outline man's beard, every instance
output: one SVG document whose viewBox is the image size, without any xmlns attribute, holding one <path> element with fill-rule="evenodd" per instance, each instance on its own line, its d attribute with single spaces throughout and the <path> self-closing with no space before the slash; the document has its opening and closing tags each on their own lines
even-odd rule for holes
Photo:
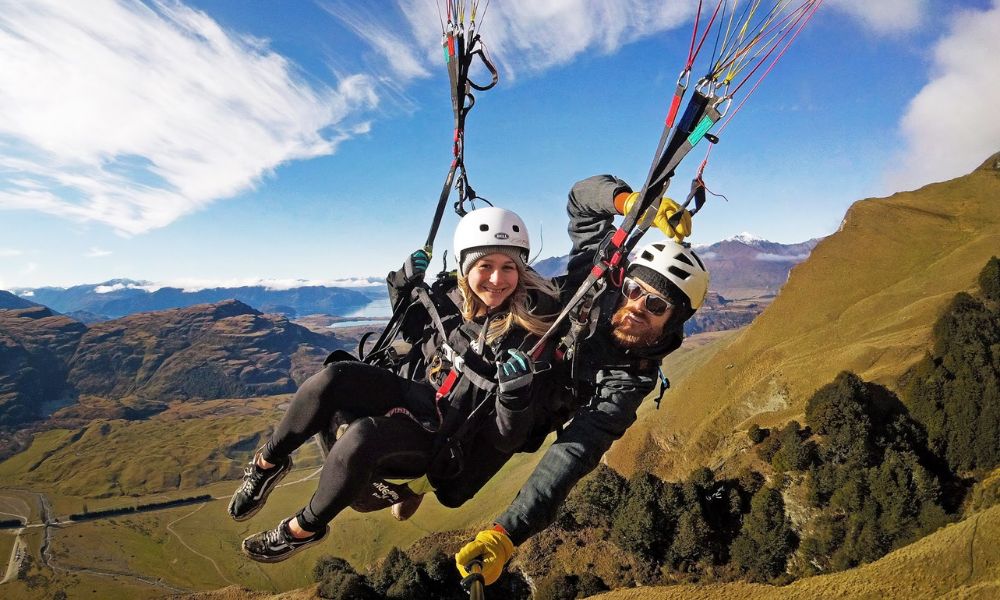
<svg viewBox="0 0 1000 600">
<path fill-rule="evenodd" d="M 626 349 L 647 348 L 652 347 L 662 338 L 662 331 L 654 329 L 648 319 L 641 316 L 642 324 L 629 323 L 633 330 L 629 332 L 623 331 L 623 327 L 626 323 L 626 318 L 630 313 L 634 315 L 624 304 L 615 313 L 612 318 L 612 334 L 617 343 L 622 347 Z"/>
</svg>

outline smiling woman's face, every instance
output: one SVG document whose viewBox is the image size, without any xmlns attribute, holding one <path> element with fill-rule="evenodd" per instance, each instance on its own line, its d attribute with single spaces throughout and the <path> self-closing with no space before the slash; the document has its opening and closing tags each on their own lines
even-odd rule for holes
<svg viewBox="0 0 1000 600">
<path fill-rule="evenodd" d="M 476 261 L 468 272 L 467 281 L 472 292 L 490 309 L 494 309 L 502 305 L 515 291 L 519 277 L 517 266 L 511 257 L 502 253 L 494 253 L 485 256 Z"/>
</svg>

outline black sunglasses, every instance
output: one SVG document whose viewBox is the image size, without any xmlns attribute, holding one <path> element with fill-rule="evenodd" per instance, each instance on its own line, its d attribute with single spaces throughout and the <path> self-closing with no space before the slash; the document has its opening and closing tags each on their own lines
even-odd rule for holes
<svg viewBox="0 0 1000 600">
<path fill-rule="evenodd" d="M 623 283 L 622 290 L 623 295 L 629 300 L 634 301 L 644 298 L 644 307 L 646 311 L 655 316 L 661 316 L 669 309 L 673 308 L 674 304 L 662 297 L 647 291 L 643 288 L 632 278 L 625 278 Z"/>
</svg>

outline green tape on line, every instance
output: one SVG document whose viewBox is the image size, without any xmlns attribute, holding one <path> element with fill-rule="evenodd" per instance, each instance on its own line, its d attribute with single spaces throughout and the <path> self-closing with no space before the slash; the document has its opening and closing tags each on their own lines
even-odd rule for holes
<svg viewBox="0 0 1000 600">
<path fill-rule="evenodd" d="M 696 145 L 700 140 L 715 123 L 706 115 L 692 132 L 687 140 L 692 146 Z"/>
</svg>

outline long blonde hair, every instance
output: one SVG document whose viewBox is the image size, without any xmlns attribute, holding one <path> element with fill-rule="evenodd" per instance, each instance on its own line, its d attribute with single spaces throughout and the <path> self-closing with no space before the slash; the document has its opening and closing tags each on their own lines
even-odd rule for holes
<svg viewBox="0 0 1000 600">
<path fill-rule="evenodd" d="M 554 307 L 558 306 L 560 291 L 558 287 L 532 270 L 527 269 L 519 260 L 514 260 L 518 273 L 518 282 L 513 293 L 506 301 L 508 312 L 502 319 L 491 319 L 486 338 L 487 343 L 491 344 L 517 326 L 537 336 L 544 334 L 555 319 L 558 313 L 537 314 L 532 312 L 533 307 L 529 305 L 529 294 L 533 291 L 539 295 L 548 296 L 555 302 Z M 458 286 L 463 298 L 461 313 L 464 319 L 471 320 L 477 315 L 486 311 L 487 307 L 472 290 L 465 276 L 458 276 Z"/>
</svg>

